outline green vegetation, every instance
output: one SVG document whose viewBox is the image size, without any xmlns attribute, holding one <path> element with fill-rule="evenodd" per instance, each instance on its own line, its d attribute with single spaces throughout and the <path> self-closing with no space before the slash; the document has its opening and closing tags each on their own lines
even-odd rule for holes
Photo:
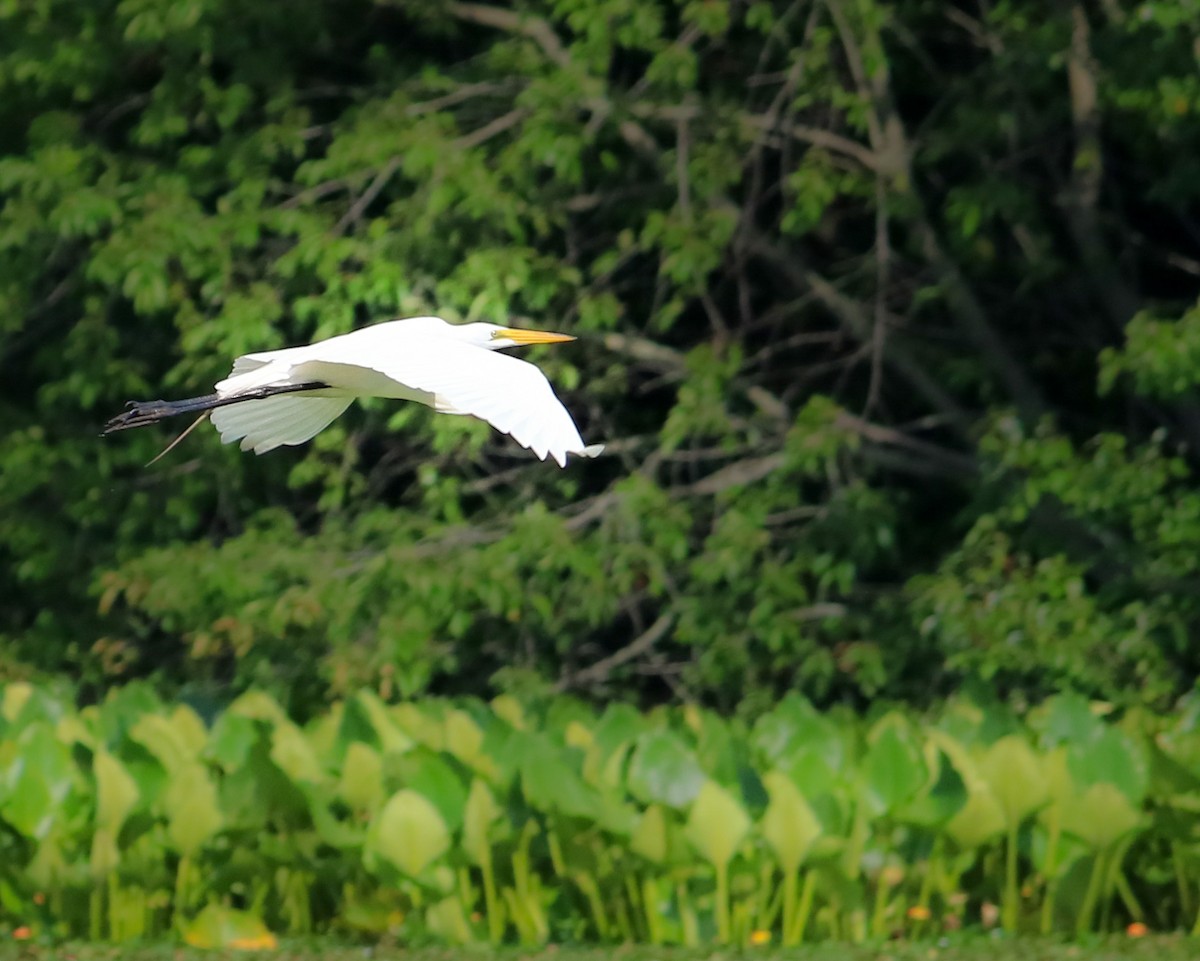
<svg viewBox="0 0 1200 961">
<path fill-rule="evenodd" d="M 505 696 L 491 703 L 431 701 L 387 705 L 362 692 L 301 729 L 265 693 L 247 692 L 207 727 L 190 707 L 165 705 L 143 687 L 129 687 L 80 712 L 42 690 L 14 683 L 6 688 L 0 732 L 0 893 L 6 913 L 39 934 L 122 941 L 176 932 L 197 946 L 270 941 L 270 931 L 297 935 L 330 930 L 462 943 L 622 942 L 749 945 L 767 938 L 785 948 L 807 940 L 878 941 L 998 923 L 1004 931 L 1087 934 L 1139 923 L 1158 930 L 1200 925 L 1196 793 L 1200 780 L 1199 702 L 1169 719 L 1134 711 L 1108 723 L 1078 696 L 1056 696 L 1022 722 L 1006 709 L 955 700 L 928 724 L 896 710 L 863 722 L 842 711 L 824 715 L 792 696 L 749 727 L 697 708 L 642 714 L 620 705 L 598 713 L 575 701 L 558 698 L 532 710 Z"/>
<path fill-rule="evenodd" d="M 1193 932 L 1200 917 L 1198 678 L 1200 671 L 1200 169 L 1200 18 L 1185 0 L 944 3 L 939 0 L 287 0 L 0 0 L 0 924 L 45 938 L 243 940 L 314 931 L 492 944 L 590 941 L 741 945 L 766 930 L 776 946 L 832 938 L 860 944 L 978 925 L 1082 937 L 1129 923 Z M 169 433 L 96 434 L 127 399 L 204 393 L 239 353 L 322 338 L 377 319 L 423 313 L 566 330 L 579 341 L 535 354 L 604 458 L 558 471 L 479 423 L 397 403 L 367 403 L 305 447 L 249 457 L 200 432 L 150 469 Z"/>
<path fill-rule="evenodd" d="M 297 717 L 367 684 L 384 696 L 536 694 L 552 687 L 654 703 L 677 697 L 752 716 L 792 689 L 823 705 L 893 698 L 927 704 L 973 680 L 1030 703 L 1060 689 L 1166 709 L 1196 677 L 1200 492 L 1194 476 L 1197 308 L 1198 21 L 1183 3 L 999 3 L 968 10 L 925 1 L 541 0 L 508 6 L 395 0 L 240 5 L 221 0 L 46 0 L 0 3 L 0 535 L 0 672 L 19 679 L 69 672 L 89 695 L 134 677 L 217 704 L 246 689 L 270 690 Z M 610 457 L 558 472 L 481 424 L 377 402 L 301 448 L 258 458 L 221 447 L 207 430 L 150 470 L 143 466 L 171 435 L 95 436 L 126 399 L 201 393 L 244 351 L 305 341 L 376 319 L 424 312 L 568 329 L 579 343 L 538 353 L 591 439 L 610 441 Z"/>
</svg>

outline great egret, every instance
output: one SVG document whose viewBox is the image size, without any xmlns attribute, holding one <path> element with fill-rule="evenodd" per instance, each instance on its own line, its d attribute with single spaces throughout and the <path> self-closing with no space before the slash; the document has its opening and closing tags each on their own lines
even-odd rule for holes
<svg viewBox="0 0 1200 961">
<path fill-rule="evenodd" d="M 235 360 L 230 375 L 216 384 L 214 394 L 177 401 L 129 402 L 127 411 L 108 421 L 103 434 L 145 425 L 185 412 L 208 412 L 224 443 L 241 440 L 240 449 L 262 454 L 282 445 L 298 445 L 312 438 L 346 410 L 355 398 L 373 396 L 419 401 L 442 413 L 475 416 L 508 434 L 543 460 L 550 455 L 564 468 L 568 453 L 592 458 L 602 452 L 602 445 L 585 446 L 569 413 L 561 404 L 544 374 L 533 364 L 495 351 L 514 346 L 572 341 L 569 335 L 479 323 L 453 325 L 433 316 L 392 320 L 304 346 L 246 354 Z"/>
</svg>

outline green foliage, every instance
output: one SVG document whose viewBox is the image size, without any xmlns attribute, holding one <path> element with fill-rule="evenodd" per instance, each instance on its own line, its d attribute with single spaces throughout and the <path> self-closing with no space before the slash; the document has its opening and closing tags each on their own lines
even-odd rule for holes
<svg viewBox="0 0 1200 961">
<path fill-rule="evenodd" d="M 90 693 L 139 676 L 210 705 L 264 689 L 301 718 L 366 685 L 382 695 L 541 693 L 551 686 L 646 703 L 680 698 L 752 717 L 793 689 L 823 705 L 908 697 L 923 703 L 971 682 L 1026 703 L 1059 688 L 1166 709 L 1195 679 L 1200 511 L 1195 475 L 1196 247 L 1190 214 L 1200 197 L 1195 18 L 1175 4 L 1003 4 L 951 17 L 927 1 L 798 4 L 533 0 L 519 8 L 403 0 L 236 5 L 211 0 L 0 3 L 0 628 L 0 675 L 33 678 L 68 672 Z M 222 449 L 204 430 L 149 470 L 165 432 L 97 439 L 96 427 L 128 398 L 204 393 L 239 353 L 336 334 L 371 320 L 427 312 L 566 329 L 579 343 L 535 353 L 591 439 L 610 442 L 609 456 L 558 472 L 483 425 L 410 405 L 365 403 L 306 447 L 257 458 Z M 692 802 L 708 780 L 661 732 L 630 749 L 637 798 L 670 813 Z M 899 729 L 880 737 L 871 767 L 880 812 L 913 817 L 915 781 L 883 777 L 917 748 Z M 773 765 L 811 786 L 839 749 L 812 718 L 791 718 L 822 744 Z M 74 788 L 48 771 L 11 814 L 32 831 Z M 384 757 L 357 750 L 341 791 L 360 806 L 384 803 L 369 786 Z M 292 773 L 314 769 L 292 733 L 264 748 Z M 176 826 L 198 850 L 229 824 L 197 815 Z M 199 806 L 215 789 L 194 763 L 171 771 Z M 233 725 L 218 740 L 231 757 L 253 749 Z M 536 938 L 544 918 L 523 901 L 522 930 Z M 109 830 L 131 831 L 114 799 Z M 439 923 L 461 933 L 461 919 L 447 906 Z M 680 777 L 659 784 L 660 753 Z M 945 769 L 926 757 L 923 785 Z M 966 803 L 988 809 L 968 782 Z"/>
<path fill-rule="evenodd" d="M 1161 318 L 1144 311 L 1132 318 L 1126 328 L 1126 342 L 1120 350 L 1107 348 L 1100 354 L 1099 387 L 1104 392 L 1111 391 L 1122 374 L 1130 376 L 1139 393 L 1158 398 L 1172 398 L 1189 393 L 1197 385 L 1200 366 L 1200 306 L 1194 306 L 1177 318 Z"/>
<path fill-rule="evenodd" d="M 818 712 L 794 695 L 750 727 L 695 708 L 639 714 L 617 704 L 598 714 L 574 700 L 550 699 L 522 709 L 510 700 L 382 704 L 368 691 L 352 695 L 301 728 L 266 693 L 247 692 L 208 725 L 188 706 L 162 703 L 144 687 L 116 689 L 100 704 L 82 708 L 25 683 L 9 683 L 0 713 L 0 922 L 33 925 L 41 936 L 131 940 L 175 930 L 196 946 L 269 945 L 276 936 L 340 930 L 457 942 L 543 944 L 552 936 L 580 941 L 747 944 L 768 934 L 784 946 L 829 937 L 853 940 L 979 924 L 979 905 L 998 902 L 1008 931 L 1103 931 L 1133 920 L 1161 929 L 1197 923 L 1195 789 L 1200 780 L 1195 699 L 1171 719 L 1135 712 L 1104 720 L 1106 706 L 1069 695 L 1048 700 L 1021 722 L 1005 709 L 956 700 L 932 721 L 894 710 L 872 720 Z M 832 761 L 817 781 L 810 776 L 814 752 Z M 682 770 L 688 790 L 672 787 Z"/>
</svg>

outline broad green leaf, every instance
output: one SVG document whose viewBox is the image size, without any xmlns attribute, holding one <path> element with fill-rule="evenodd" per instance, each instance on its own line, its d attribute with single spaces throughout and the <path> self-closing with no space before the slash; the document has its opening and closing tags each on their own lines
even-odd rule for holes
<svg viewBox="0 0 1200 961">
<path fill-rule="evenodd" d="M 501 812 L 487 784 L 477 776 L 472 782 L 464 810 L 463 827 L 463 848 L 473 863 L 478 866 L 490 862 L 491 852 L 491 826 L 500 817 Z"/>
<path fill-rule="evenodd" d="M 421 706 L 413 703 L 403 703 L 392 706 L 390 712 L 403 732 L 414 740 L 436 751 L 446 750 L 445 737 L 445 724 L 442 718 L 433 716 Z"/>
<path fill-rule="evenodd" d="M 707 779 L 694 754 L 675 733 L 665 730 L 655 730 L 638 735 L 629 763 L 627 785 L 632 794 L 644 803 L 661 803 L 676 808 L 683 808 L 696 798 Z"/>
<path fill-rule="evenodd" d="M 276 725 L 271 732 L 271 747 L 270 756 L 279 768 L 283 771 L 296 783 L 306 783 L 316 786 L 325 784 L 327 778 L 311 745 L 300 728 L 285 720 Z"/>
<path fill-rule="evenodd" d="M 1069 814 L 1064 823 L 1064 830 L 1081 839 L 1095 850 L 1108 848 L 1129 833 L 1138 829 L 1143 823 L 1142 815 L 1130 802 L 1127 796 L 1113 784 L 1102 782 L 1091 785 L 1070 805 Z"/>
<path fill-rule="evenodd" d="M 630 847 L 638 855 L 656 864 L 663 864 L 666 860 L 669 848 L 667 830 L 667 816 L 664 809 L 661 805 L 654 804 L 647 808 L 641 816 L 630 840 Z"/>
<path fill-rule="evenodd" d="M 1071 744 L 1068 749 L 1068 762 L 1072 778 L 1081 788 L 1100 783 L 1109 783 L 1121 790 L 1133 805 L 1141 805 L 1149 785 L 1149 760 L 1141 744 L 1119 729 L 1107 727 L 1085 742 Z"/>
<path fill-rule="evenodd" d="M 179 704 L 174 707 L 169 716 L 169 720 L 184 742 L 190 750 L 192 756 L 198 755 L 205 746 L 208 739 L 208 730 L 203 721 L 193 708 L 185 704 Z"/>
<path fill-rule="evenodd" d="M 826 792 L 843 777 L 847 767 L 845 746 L 842 734 L 830 719 L 817 713 L 808 701 L 795 695 L 790 695 L 756 723 L 751 736 L 751 743 L 764 760 L 767 767 L 774 767 L 786 772 L 803 791 L 811 795 Z"/>
<path fill-rule="evenodd" d="M 821 825 L 799 790 L 788 776 L 779 771 L 770 771 L 763 778 L 770 800 L 760 822 L 760 830 L 784 873 L 791 874 L 799 870 L 813 845 L 822 833 Z"/>
<path fill-rule="evenodd" d="M 600 817 L 602 802 L 596 789 L 582 780 L 569 764 L 566 754 L 553 746 L 543 734 L 526 735 L 521 759 L 521 778 L 525 797 L 533 808 L 595 821 Z"/>
<path fill-rule="evenodd" d="M 1048 787 L 1041 762 L 1024 739 L 1017 735 L 1009 735 L 995 742 L 988 750 L 979 764 L 979 770 L 1000 808 L 1009 827 L 1019 825 L 1047 801 Z"/>
<path fill-rule="evenodd" d="M 942 826 L 964 806 L 967 800 L 967 790 L 962 776 L 951 760 L 950 756 L 929 739 L 924 746 L 923 752 L 927 769 L 931 772 L 930 777 L 914 797 L 897 812 L 897 817 L 904 822 L 935 828 Z"/>
<path fill-rule="evenodd" d="M 271 725 L 282 725 L 290 723 L 286 713 L 276 700 L 265 692 L 252 690 L 241 695 L 231 703 L 227 709 L 227 713 L 238 715 L 254 720 L 264 721 Z"/>
<path fill-rule="evenodd" d="M 392 796 L 372 821 L 368 831 L 365 852 L 368 862 L 382 858 L 407 876 L 417 878 L 448 849 L 450 838 L 445 822 L 428 800 L 411 790 L 401 790 Z"/>
<path fill-rule="evenodd" d="M 47 836 L 56 818 L 63 814 L 63 805 L 71 790 L 74 778 L 74 769 L 66 747 L 60 742 L 45 722 L 35 722 L 21 731 L 3 779 L 7 789 L 0 805 L 0 815 L 14 828 L 27 838 L 42 839 Z"/>
<path fill-rule="evenodd" d="M 714 781 L 708 780 L 704 784 L 691 807 L 685 829 L 688 839 L 699 854 L 709 863 L 715 865 L 728 865 L 751 826 L 751 821 L 741 804 L 725 789 Z"/>
<path fill-rule="evenodd" d="M 96 788 L 96 810 L 95 821 L 98 827 L 108 828 L 115 838 L 140 797 L 135 783 L 121 763 L 105 750 L 101 749 L 94 755 L 93 766 Z"/>
<path fill-rule="evenodd" d="M 508 695 L 500 695 L 491 700 L 491 707 L 496 716 L 502 719 L 514 729 L 520 731 L 528 730 L 523 707 L 516 699 Z"/>
<path fill-rule="evenodd" d="M 351 808 L 373 812 L 383 803 L 384 795 L 381 756 L 372 748 L 360 742 L 353 742 L 347 748 L 337 789 L 338 794 Z"/>
<path fill-rule="evenodd" d="M 163 803 L 168 819 L 167 834 L 175 850 L 188 857 L 195 857 L 204 843 L 223 828 L 224 818 L 218 802 L 217 790 L 206 769 L 197 762 L 177 768 L 163 794 Z"/>
<path fill-rule="evenodd" d="M 1052 747 L 1062 743 L 1071 744 L 1089 743 L 1103 728 L 1103 724 L 1093 711 L 1090 703 L 1082 696 L 1074 692 L 1066 692 L 1053 697 L 1031 714 L 1031 723 L 1041 728 L 1042 742 L 1045 746 Z"/>
<path fill-rule="evenodd" d="M 203 738 L 198 745 L 193 739 L 194 730 L 189 728 L 186 721 L 182 724 L 158 714 L 145 714 L 131 726 L 129 733 L 130 738 L 145 747 L 169 773 L 192 762 L 204 745 Z"/>
<path fill-rule="evenodd" d="M 869 747 L 864 763 L 866 796 L 871 808 L 876 815 L 891 813 L 899 806 L 913 797 L 925 782 L 928 775 L 920 750 L 905 728 L 889 724 L 882 730 Z"/>
<path fill-rule="evenodd" d="M 27 702 L 28 703 L 34 692 L 33 686 L 27 682 L 13 681 L 4 684 L 2 701 L 0 701 L 0 714 L 8 723 L 14 723 Z"/>
<path fill-rule="evenodd" d="M 388 757 L 384 763 L 385 780 L 389 785 L 398 784 L 416 791 L 431 802 L 445 821 L 449 830 L 454 833 L 461 827 L 467 794 L 467 788 L 463 768 L 447 755 L 435 753 L 424 747 L 420 746 L 401 755 Z"/>
<path fill-rule="evenodd" d="M 986 784 L 968 782 L 966 803 L 946 825 L 946 833 L 961 849 L 972 850 L 1002 834 L 1007 825 L 1005 810 Z"/>
<path fill-rule="evenodd" d="M 253 719 L 226 711 L 216 721 L 205 749 L 206 755 L 210 757 L 227 772 L 241 768 L 251 752 L 259 742 L 261 735 L 259 726 Z"/>
<path fill-rule="evenodd" d="M 370 691 L 361 691 L 356 694 L 353 700 L 354 706 L 363 713 L 368 720 L 376 737 L 379 741 L 380 750 L 384 753 L 404 753 L 413 747 L 414 740 L 400 728 L 380 699 Z"/>
<path fill-rule="evenodd" d="M 445 728 L 445 743 L 447 752 L 474 768 L 480 756 L 484 738 L 483 732 L 471 716 L 462 710 L 452 710 L 447 712 L 444 722 Z"/>
<path fill-rule="evenodd" d="M 449 943 L 463 945 L 471 943 L 475 938 L 463 909 L 461 898 L 450 897 L 440 900 L 426 909 L 425 916 L 430 932 Z"/>
</svg>

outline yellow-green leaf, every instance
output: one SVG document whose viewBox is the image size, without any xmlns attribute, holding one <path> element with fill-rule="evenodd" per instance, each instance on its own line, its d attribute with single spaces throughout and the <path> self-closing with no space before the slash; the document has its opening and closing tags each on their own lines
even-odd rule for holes
<svg viewBox="0 0 1200 961">
<path fill-rule="evenodd" d="M 463 847 L 472 863 L 481 866 L 490 859 L 491 853 L 490 826 L 500 816 L 500 810 L 487 784 L 476 776 L 472 783 L 464 809 L 463 834 Z"/>
<path fill-rule="evenodd" d="M 448 848 L 449 832 L 442 817 L 429 801 L 421 795 L 406 789 L 398 792 L 391 797 L 371 824 L 367 834 L 366 851 L 369 860 L 382 858 L 410 877 L 417 877 Z"/>
<path fill-rule="evenodd" d="M 192 858 L 202 845 L 222 828 L 223 822 L 215 786 L 205 768 L 198 761 L 179 768 L 172 776 L 162 799 L 168 818 L 167 834 L 172 844 L 179 853 Z"/>
<path fill-rule="evenodd" d="M 114 836 L 118 833 L 140 796 L 137 786 L 122 764 L 108 752 L 101 749 L 94 755 L 93 770 L 96 782 L 96 823 L 98 827 L 109 829 Z"/>
<path fill-rule="evenodd" d="M 715 781 L 707 780 L 701 788 L 690 810 L 686 828 L 687 837 L 695 849 L 705 860 L 714 865 L 728 865 L 750 827 L 750 820 L 742 805 Z"/>
<path fill-rule="evenodd" d="M 822 833 L 820 823 L 794 782 L 781 772 L 773 771 L 764 775 L 763 782 L 768 791 L 770 800 L 761 822 L 761 831 L 784 873 L 794 873 L 802 865 L 812 846 Z"/>
<path fill-rule="evenodd" d="M 361 810 L 374 811 L 383 802 L 384 790 L 381 756 L 368 745 L 356 741 L 351 743 L 347 749 L 338 786 L 338 794 L 350 807 Z"/>
</svg>

